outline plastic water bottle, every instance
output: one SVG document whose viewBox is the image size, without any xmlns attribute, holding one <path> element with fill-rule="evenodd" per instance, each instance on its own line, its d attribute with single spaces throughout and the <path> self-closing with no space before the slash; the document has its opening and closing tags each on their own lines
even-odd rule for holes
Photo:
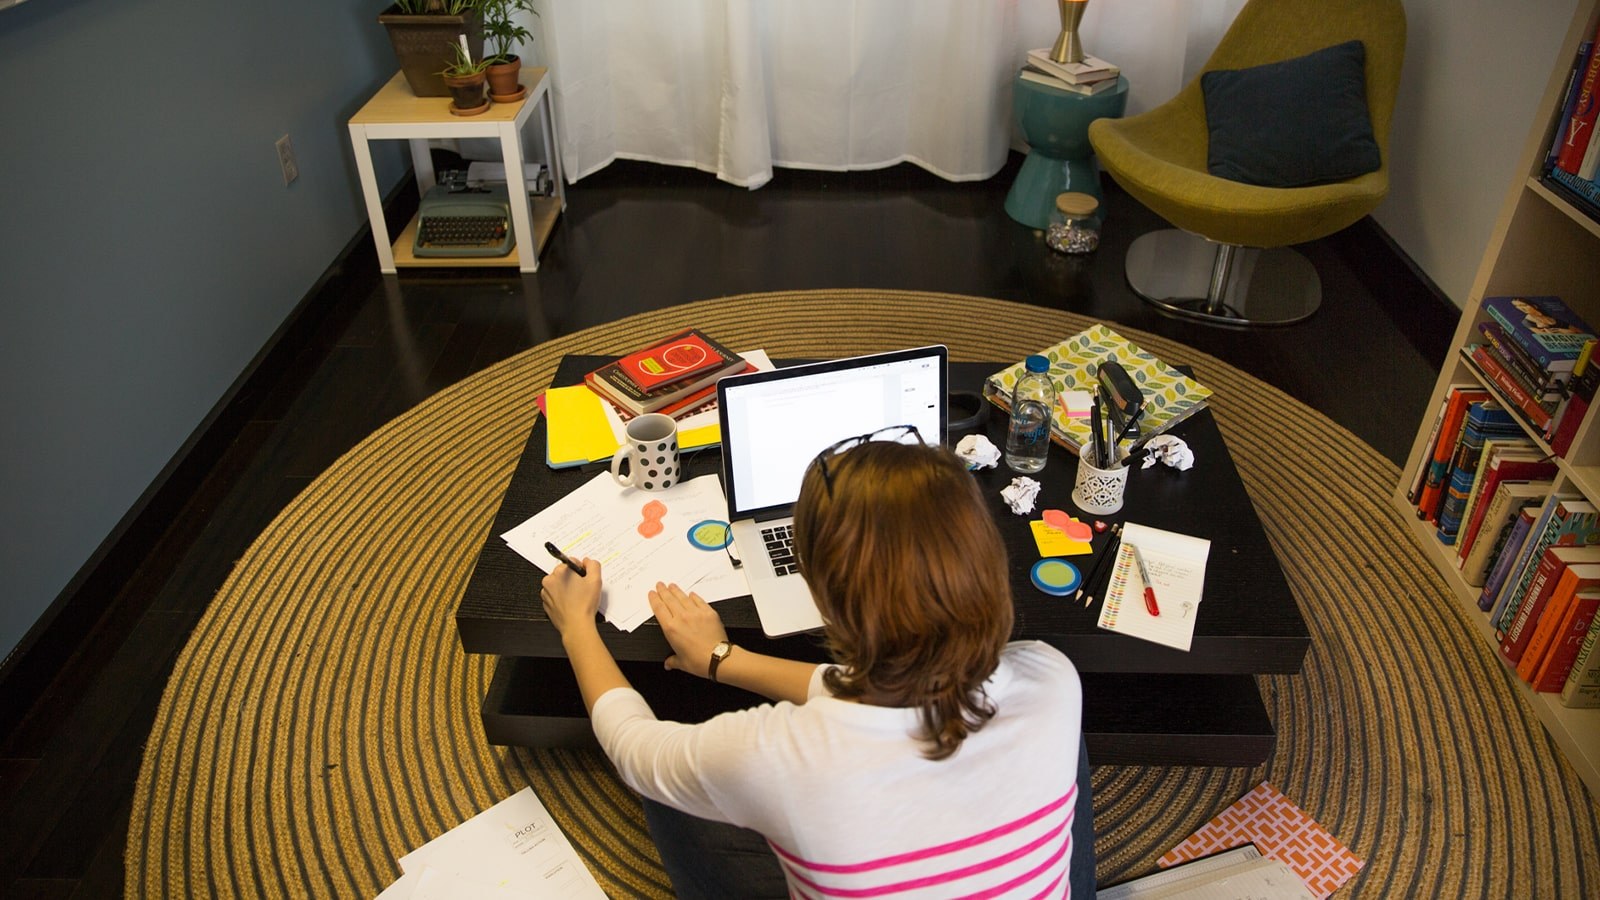
<svg viewBox="0 0 1600 900">
<path fill-rule="evenodd" d="M 1004 457 L 1008 467 L 1019 473 L 1032 473 L 1040 471 L 1046 464 L 1050 440 L 1050 427 L 1055 398 L 1054 386 L 1048 374 L 1049 360 L 1041 355 L 1028 356 L 1025 362 L 1025 372 L 1015 385 L 1011 399 L 1010 419 Z"/>
</svg>

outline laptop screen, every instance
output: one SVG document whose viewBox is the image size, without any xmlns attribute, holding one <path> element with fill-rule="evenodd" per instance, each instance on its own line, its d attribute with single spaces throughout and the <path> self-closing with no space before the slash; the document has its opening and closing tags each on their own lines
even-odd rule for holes
<svg viewBox="0 0 1600 900">
<path fill-rule="evenodd" d="M 897 425 L 914 424 L 927 443 L 943 443 L 947 422 L 946 347 L 934 346 L 784 368 L 774 371 L 727 377 L 718 382 L 718 405 L 722 436 L 724 485 L 732 519 L 784 509 L 796 502 L 805 468 L 821 450 L 841 440 Z"/>
</svg>

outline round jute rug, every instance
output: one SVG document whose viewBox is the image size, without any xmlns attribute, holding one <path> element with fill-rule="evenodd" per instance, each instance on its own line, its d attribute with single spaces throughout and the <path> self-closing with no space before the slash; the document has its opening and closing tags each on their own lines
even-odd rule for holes
<svg viewBox="0 0 1600 900">
<path fill-rule="evenodd" d="M 541 344 L 441 392 L 372 434 L 305 489 L 240 558 L 176 664 L 149 738 L 132 809 L 126 860 L 129 897 L 372 897 L 400 874 L 394 859 L 530 783 L 614 897 L 670 895 L 635 799 L 597 753 L 512 750 L 486 745 L 477 717 L 493 660 L 462 654 L 452 615 L 535 416 L 534 401 L 564 353 L 620 354 L 679 327 L 701 326 L 732 347 L 765 347 L 774 357 L 839 356 L 943 341 L 956 361 L 1012 361 L 1039 347 L 1024 336 L 1067 336 L 1092 324 L 1083 316 L 991 299 L 894 291 L 831 291 L 732 296 L 644 314 Z M 1258 770 L 1099 766 L 1092 777 L 1101 883 L 1154 869 L 1155 858 L 1265 779 L 1351 847 L 1367 865 L 1341 893 L 1375 897 L 1591 897 L 1600 894 L 1600 814 L 1415 545 L 1386 499 L 1401 475 L 1398 468 L 1316 411 L 1213 357 L 1138 330 L 1115 329 L 1169 363 L 1188 364 L 1215 393 L 1211 405 L 1314 636 L 1303 673 L 1259 679 L 1280 739 L 1272 759 Z"/>
</svg>

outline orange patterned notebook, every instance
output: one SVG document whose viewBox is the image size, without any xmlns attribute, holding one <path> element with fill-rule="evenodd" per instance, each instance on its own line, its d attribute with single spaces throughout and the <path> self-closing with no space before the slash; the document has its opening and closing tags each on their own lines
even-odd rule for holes
<svg viewBox="0 0 1600 900">
<path fill-rule="evenodd" d="M 1266 855 L 1286 864 L 1298 874 L 1313 893 L 1323 898 L 1332 894 L 1364 866 L 1364 861 L 1356 857 L 1324 828 L 1267 783 L 1265 781 L 1163 856 L 1157 864 L 1166 867 L 1252 842 Z"/>
</svg>

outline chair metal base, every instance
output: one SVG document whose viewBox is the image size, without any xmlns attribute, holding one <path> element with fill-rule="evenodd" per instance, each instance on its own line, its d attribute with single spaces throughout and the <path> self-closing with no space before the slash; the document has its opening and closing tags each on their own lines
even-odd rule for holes
<svg viewBox="0 0 1600 900">
<path fill-rule="evenodd" d="M 1144 234 L 1130 245 L 1125 264 L 1126 277 L 1132 289 L 1143 299 L 1172 314 L 1213 324 L 1236 326 L 1286 325 L 1305 320 L 1317 310 L 1321 300 L 1320 280 L 1314 267 L 1303 255 L 1289 248 L 1260 249 L 1212 242 L 1191 233 L 1170 229 Z"/>
</svg>

